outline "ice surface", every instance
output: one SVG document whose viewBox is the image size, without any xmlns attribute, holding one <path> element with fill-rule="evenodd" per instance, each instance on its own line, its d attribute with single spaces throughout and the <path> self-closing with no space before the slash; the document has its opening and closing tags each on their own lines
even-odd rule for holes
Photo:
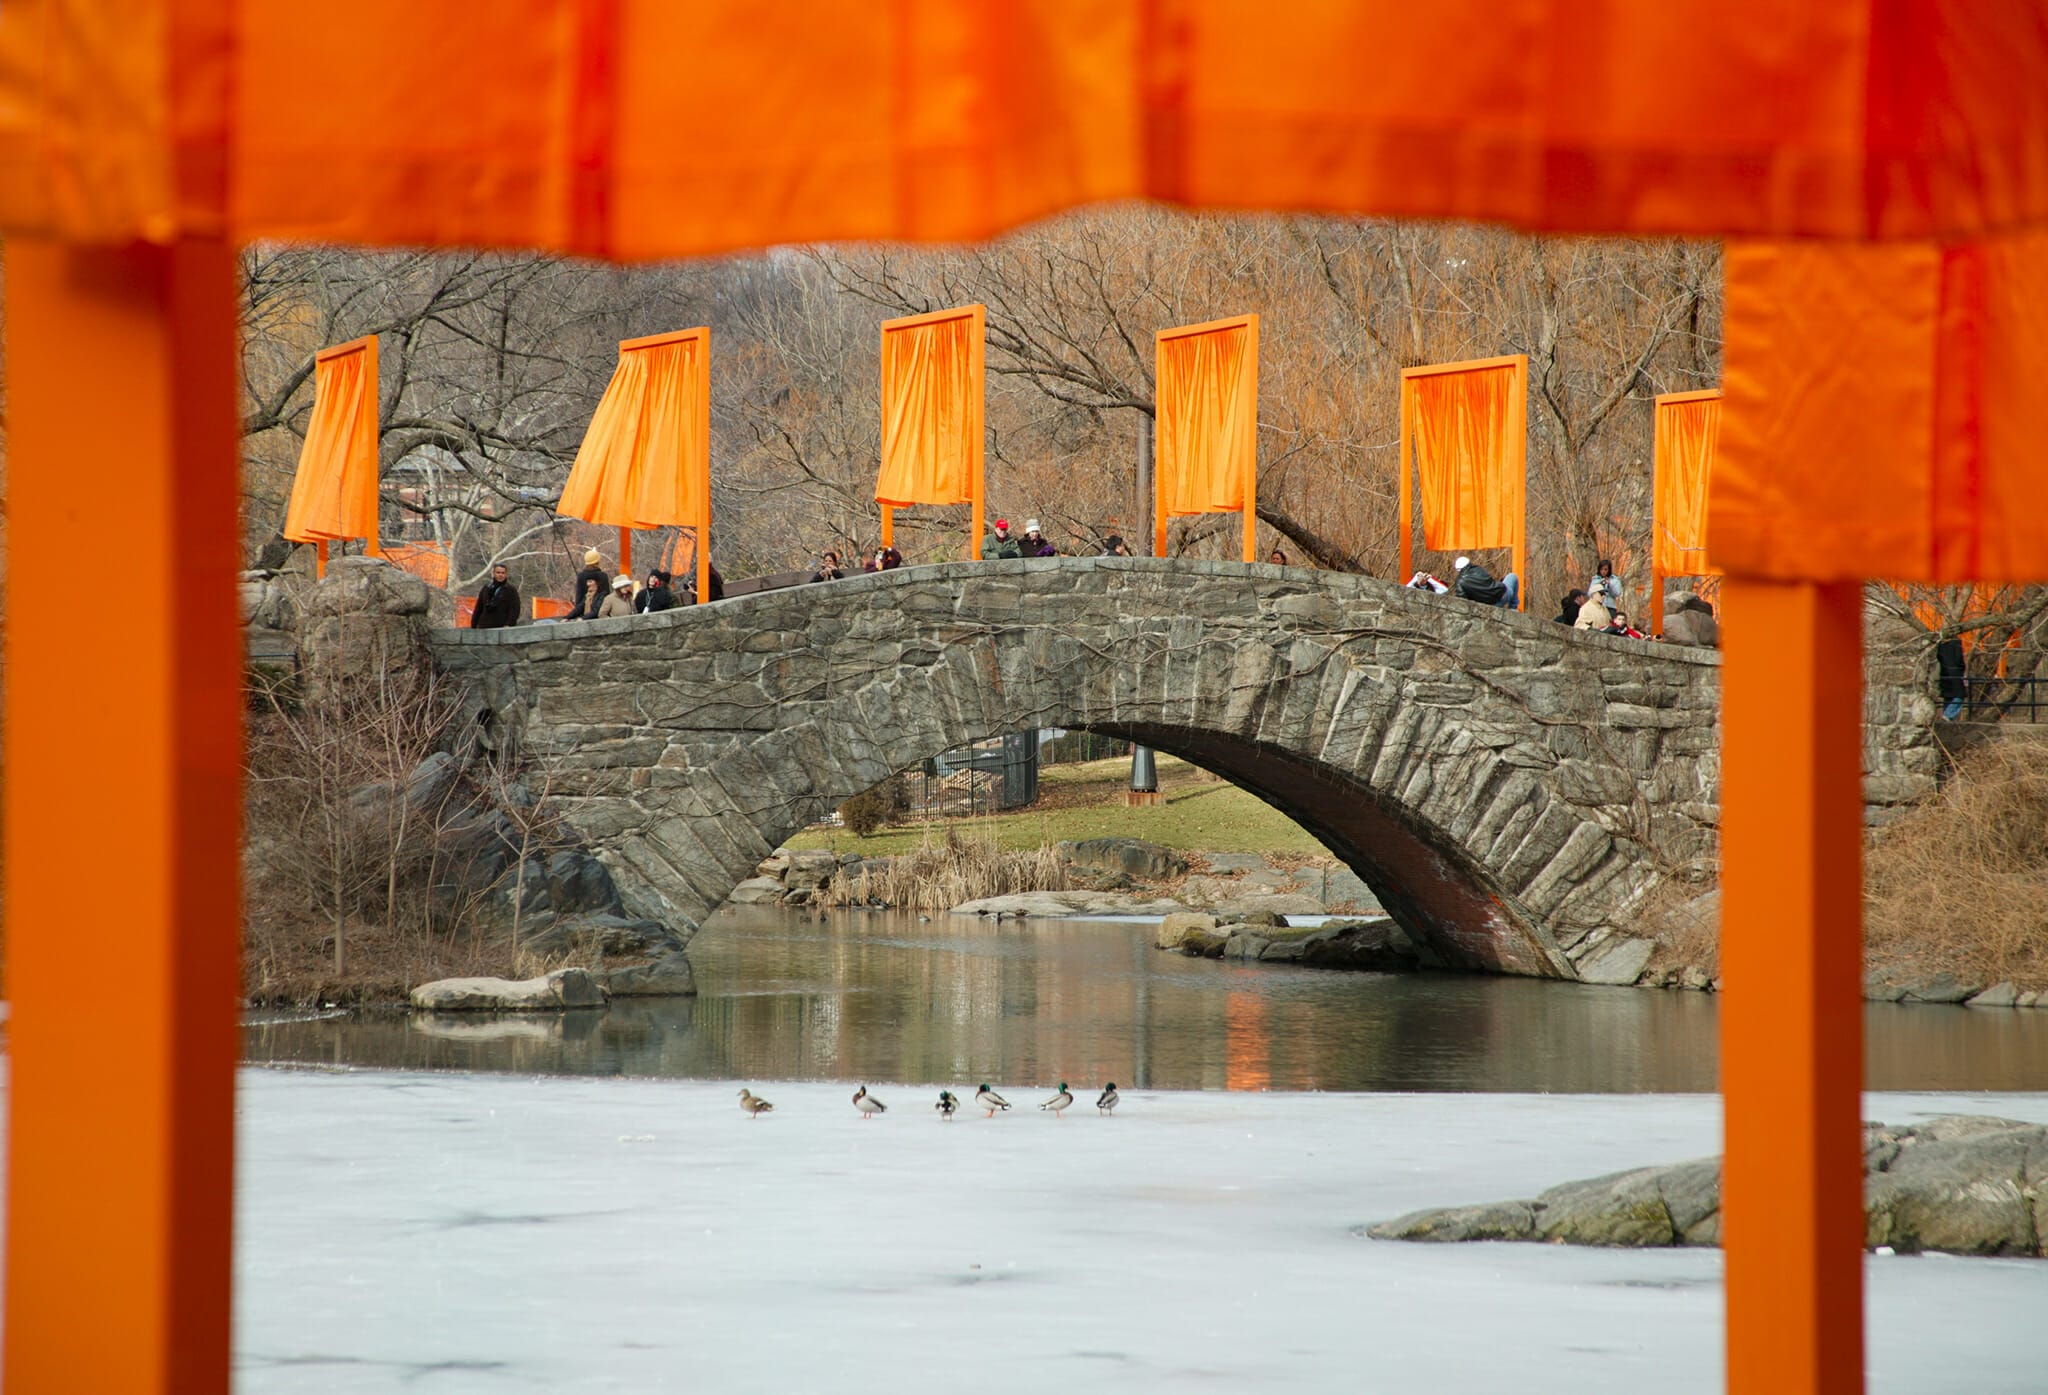
<svg viewBox="0 0 2048 1395">
<path fill-rule="evenodd" d="M 1054 1085 L 1004 1083 L 1014 1113 L 941 1122 L 929 1087 L 874 1086 L 889 1114 L 863 1122 L 849 1103 L 854 1085 L 245 1071 L 241 1077 L 236 1363 L 239 1391 L 1718 1391 L 1721 1379 L 1721 1257 L 1714 1251 L 1615 1252 L 1525 1245 L 1419 1246 L 1358 1239 L 1349 1228 L 1421 1206 L 1531 1195 L 1545 1185 L 1718 1151 L 1718 1100 L 1713 1097 L 1127 1093 L 1115 1119 L 1095 1116 L 1093 1091 L 1064 1120 L 1034 1108 Z M 2048 1389 L 2048 1262 L 1889 1257 L 1869 1261 L 1872 1390 Z M 1895 1122 L 1957 1110 L 2048 1121 L 2048 1095 L 1871 1096 L 1865 1116 Z M 777 1112 L 751 1121 L 737 1107 L 739 1085 L 752 1084 Z"/>
</svg>

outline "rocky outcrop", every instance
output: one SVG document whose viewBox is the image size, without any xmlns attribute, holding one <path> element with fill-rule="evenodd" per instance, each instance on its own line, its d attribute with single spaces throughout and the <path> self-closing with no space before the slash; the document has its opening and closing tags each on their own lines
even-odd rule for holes
<svg viewBox="0 0 2048 1395">
<path fill-rule="evenodd" d="M 1387 972 L 1411 969 L 1417 966 L 1416 949 L 1389 919 L 1329 922 L 1315 927 L 1292 927 L 1281 917 L 1265 913 L 1232 922 L 1220 922 L 1208 914 L 1191 912 L 1167 916 L 1156 933 L 1156 946 L 1192 957 L 1299 964 L 1309 967 Z"/>
<path fill-rule="evenodd" d="M 431 1012 L 545 1012 L 602 1007 L 607 1000 L 605 991 L 587 969 L 566 967 L 537 978 L 522 980 L 482 977 L 443 979 L 416 986 L 409 997 L 416 1010 Z"/>
<path fill-rule="evenodd" d="M 307 699 L 318 702 L 342 696 L 354 685 L 376 685 L 393 677 L 416 682 L 430 671 L 434 660 L 428 642 L 431 610 L 430 589 L 422 580 L 379 558 L 348 556 L 331 561 L 325 577 L 297 594 L 299 663 Z"/>
<path fill-rule="evenodd" d="M 1190 865 L 1180 854 L 1157 844 L 1131 837 L 1106 837 L 1059 844 L 1057 850 L 1070 865 L 1080 869 L 1124 874 L 1132 878 L 1150 881 L 1165 881 L 1184 875 Z"/>
<path fill-rule="evenodd" d="M 1957 1254 L 2048 1257 L 2048 1126 L 1977 1116 L 1945 1116 L 1922 1124 L 1900 1127 L 1864 1125 L 1866 1246 L 1905 1253 L 1932 1251 Z M 1425 1210 L 1367 1228 L 1372 1238 L 1420 1241 L 1509 1240 L 1628 1247 L 1720 1244 L 1720 1160 L 1704 1159 L 1662 1167 L 1643 1168 L 1559 1186 L 1528 1200 Z"/>
</svg>

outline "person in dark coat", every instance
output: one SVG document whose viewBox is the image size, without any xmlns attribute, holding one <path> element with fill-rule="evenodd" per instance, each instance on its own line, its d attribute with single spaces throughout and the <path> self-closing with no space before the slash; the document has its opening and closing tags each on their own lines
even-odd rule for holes
<svg viewBox="0 0 2048 1395">
<path fill-rule="evenodd" d="M 1961 714 L 1968 695 L 1965 655 L 1960 637 L 1950 636 L 1938 642 L 1935 650 L 1938 672 L 1938 691 L 1943 704 L 1942 715 L 1944 719 L 1953 721 Z"/>
<path fill-rule="evenodd" d="M 1021 547 L 1021 555 L 1027 558 L 1057 556 L 1056 549 L 1051 542 L 1042 536 L 1038 519 L 1027 520 L 1025 532 Z"/>
<path fill-rule="evenodd" d="M 510 627 L 518 623 L 520 616 L 520 597 L 518 591 L 509 581 L 507 568 L 501 563 L 492 568 L 491 579 L 479 590 L 471 616 L 471 628 L 478 629 Z"/>
<path fill-rule="evenodd" d="M 707 566 L 708 579 L 709 600 L 714 602 L 723 600 L 725 596 L 725 584 L 721 573 L 713 561 Z"/>
<path fill-rule="evenodd" d="M 828 549 L 822 556 L 818 569 L 810 578 L 811 583 L 820 583 L 843 578 L 844 574 L 840 553 Z"/>
<path fill-rule="evenodd" d="M 667 610 L 675 606 L 675 598 L 670 586 L 669 574 L 658 569 L 650 569 L 642 590 L 635 598 L 635 613 L 653 613 Z"/>
<path fill-rule="evenodd" d="M 1462 556 L 1456 559 L 1453 587 L 1454 594 L 1458 597 L 1491 606 L 1501 605 L 1506 594 L 1506 588 L 1482 565 Z"/>
<path fill-rule="evenodd" d="M 1124 538 L 1118 534 L 1111 534 L 1106 540 L 1103 556 L 1129 557 L 1133 555 Z"/>
<path fill-rule="evenodd" d="M 583 555 L 584 568 L 576 574 L 573 606 L 567 619 L 596 618 L 597 611 L 611 588 L 611 578 L 603 568 L 601 555 L 593 548 Z"/>
<path fill-rule="evenodd" d="M 1587 593 L 1583 590 L 1573 587 L 1562 600 L 1560 613 L 1553 618 L 1555 622 L 1569 626 L 1574 626 L 1587 599 Z"/>
</svg>

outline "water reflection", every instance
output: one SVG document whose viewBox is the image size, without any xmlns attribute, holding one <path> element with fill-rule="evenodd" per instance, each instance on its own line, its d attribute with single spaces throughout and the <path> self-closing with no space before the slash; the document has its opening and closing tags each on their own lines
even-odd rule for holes
<svg viewBox="0 0 2048 1395">
<path fill-rule="evenodd" d="M 1150 926 L 1068 922 L 993 925 L 979 920 L 842 913 L 821 920 L 761 907 L 721 915 L 691 946 L 702 996 L 696 999 L 624 1001 L 603 1012 L 536 1019 L 357 1017 L 251 1023 L 244 1032 L 247 1058 L 261 1062 L 762 1080 L 825 1079 L 897 1082 L 1119 1083 L 1132 1088 L 1625 1092 L 1715 1089 L 1716 1007 L 1708 995 L 1579 987 L 1505 978 L 1367 975 L 1184 959 L 1153 950 Z M 2048 1013 L 1872 1005 L 1869 1015 L 1869 1083 L 1883 1089 L 2048 1089 Z"/>
</svg>

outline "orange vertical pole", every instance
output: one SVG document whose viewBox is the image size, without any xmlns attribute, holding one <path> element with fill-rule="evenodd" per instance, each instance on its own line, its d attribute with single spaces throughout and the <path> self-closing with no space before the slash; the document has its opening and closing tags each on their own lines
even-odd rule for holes
<svg viewBox="0 0 2048 1395">
<path fill-rule="evenodd" d="M 1243 560 L 1247 563 L 1258 562 L 1256 499 L 1257 473 L 1257 428 L 1259 329 L 1258 315 L 1247 315 L 1248 350 L 1254 363 L 1251 407 L 1254 425 L 1253 459 L 1250 465 L 1243 511 Z"/>
<path fill-rule="evenodd" d="M 880 507 L 880 546 L 885 548 L 893 545 L 893 518 L 894 510 L 893 506 L 883 503 Z"/>
<path fill-rule="evenodd" d="M 228 1389 L 235 1064 L 238 1044 L 241 643 L 234 577 L 240 564 L 235 259 L 225 242 L 87 250 L 11 236 L 5 244 L 10 451 L 7 491 L 12 584 L 74 564 L 79 533 L 117 499 L 124 533 L 179 541 L 159 559 L 177 603 L 124 636 L 119 693 L 79 675 L 76 626 L 57 608 L 10 604 L 6 631 L 5 840 L 9 1024 L 4 1388 L 11 1392 L 86 1390 L 118 1395 Z M 124 967 L 95 986 L 94 1012 L 81 1012 L 77 996 L 77 890 L 91 885 L 99 947 Z M 111 799 L 119 808 L 121 875 L 108 877 L 102 844 L 79 831 L 106 822 Z M 108 412 L 103 382 L 77 370 L 83 362 L 119 365 L 122 409 Z M 119 725 L 120 741 L 51 743 L 50 733 Z M 95 462 L 89 489 L 72 467 L 81 458 Z"/>
<path fill-rule="evenodd" d="M 328 562 L 328 542 L 324 539 L 316 541 L 316 579 L 324 578 Z"/>
<path fill-rule="evenodd" d="M 631 532 L 629 528 L 621 526 L 618 530 L 619 538 L 619 573 L 629 576 L 633 575 Z"/>
<path fill-rule="evenodd" d="M 697 599 L 700 604 L 710 600 L 711 549 L 710 545 L 712 508 L 710 470 L 709 402 L 710 390 L 710 331 L 704 330 L 703 352 L 705 356 L 706 371 L 698 376 L 698 400 L 695 411 L 696 420 L 703 425 L 705 433 L 705 447 L 699 484 L 701 504 L 698 512 L 695 566 Z"/>
<path fill-rule="evenodd" d="M 1405 585 L 1413 573 L 1412 558 L 1413 509 L 1410 452 L 1410 407 L 1412 391 L 1410 378 L 1404 373 L 1401 380 L 1399 404 L 1399 501 L 1397 585 Z"/>
<path fill-rule="evenodd" d="M 1518 370 L 1510 375 L 1513 386 L 1509 411 L 1515 449 L 1516 533 L 1512 553 L 1513 567 L 1518 579 L 1517 609 L 1526 611 L 1530 584 L 1527 568 L 1527 467 L 1526 458 L 1527 436 L 1527 356 L 1516 356 L 1519 361 Z"/>
<path fill-rule="evenodd" d="M 1728 577 L 1724 594 L 1722 842 L 1722 1075 L 1726 1156 L 1723 1197 L 1726 1258 L 1728 1389 L 1741 1395 L 1850 1395 L 1863 1389 L 1861 1082 L 1862 1078 L 1861 889 L 1861 586 L 1855 583 L 1776 583 Z"/>
<path fill-rule="evenodd" d="M 977 303 L 973 308 L 971 334 L 972 376 L 977 388 L 973 395 L 970 409 L 972 418 L 971 505 L 970 559 L 982 560 L 985 510 L 985 365 L 986 307 Z"/>
</svg>

